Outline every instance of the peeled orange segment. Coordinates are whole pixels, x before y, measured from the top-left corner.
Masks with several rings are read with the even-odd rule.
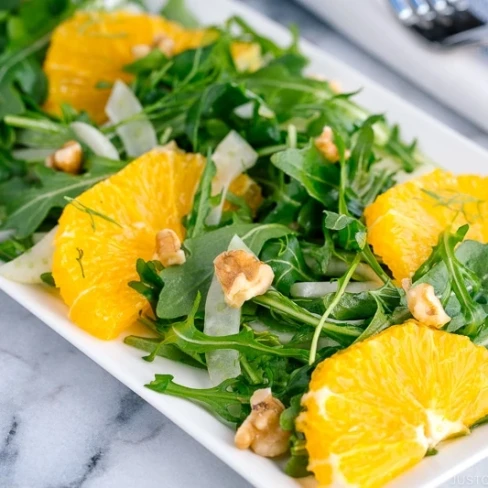
[[[159,38],[167,38],[171,43],[172,54],[177,54],[185,50],[195,48],[206,42],[207,30],[188,30],[159,16],[121,11],[112,12],[78,11],[73,17],[64,22],[54,31],[44,67],[49,83],[48,98],[44,108],[51,113],[59,114],[61,104],[65,102],[80,110],[86,110],[99,124],[105,120],[104,108],[111,91],[110,84],[119,79],[128,82],[133,76],[123,71],[123,67],[135,61],[133,47],[140,45],[151,45]]]
[[[242,197],[249,206],[253,214],[257,214],[256,213],[263,201],[261,187],[249,176],[245,173],[243,173],[234,180],[229,187],[229,192],[239,197]],[[224,210],[234,209],[232,205],[227,202],[224,206]]]
[[[298,418],[297,426],[306,436],[306,446],[310,459],[309,469],[315,474],[320,486],[354,486],[364,488],[380,487],[422,459],[430,449],[446,438],[469,432],[469,427],[488,413],[488,351],[483,347],[474,345],[468,338],[425,327],[412,320],[390,328],[384,332],[338,353],[322,362],[313,373],[309,391],[301,402],[306,409]]]
[[[245,71],[252,72],[257,71],[264,63],[260,45],[256,43],[234,41],[231,46],[231,53],[238,71],[247,72]]]
[[[410,181],[397,185],[378,197],[374,203],[367,207],[364,214],[368,230],[368,240],[375,252],[391,270],[397,280],[410,277],[429,256],[441,233],[450,227],[454,230],[467,222],[470,226],[467,238],[488,243],[488,177],[469,175],[457,176],[441,170],[436,171]]]
[[[135,265],[138,258],[150,261],[154,257],[156,232],[170,227],[183,240],[185,231],[180,221],[190,210],[205,160],[201,155],[160,148],[143,155],[114,176],[98,184],[78,197],[74,203],[67,206],[60,219],[58,232],[55,239],[55,249],[53,265],[53,275],[62,297],[70,308],[70,318],[78,325],[92,334],[103,339],[112,339],[137,320],[139,313],[147,308],[146,299],[127,286],[129,282],[137,279]]]

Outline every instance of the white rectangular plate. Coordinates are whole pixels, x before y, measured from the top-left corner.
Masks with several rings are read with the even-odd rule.
[[[202,409],[183,400],[162,395],[146,389],[143,385],[153,379],[155,373],[173,374],[176,381],[189,386],[204,387],[208,386],[205,374],[182,365],[160,358],[151,364],[141,360],[141,352],[124,345],[121,340],[106,342],[95,339],[72,324],[67,317],[67,310],[56,294],[43,287],[22,285],[0,278],[0,288],[136,393],[165,415],[258,488],[296,488],[298,483],[285,475],[277,464],[246,451],[240,451],[233,447],[233,432]],[[362,103],[376,113],[387,113],[389,121],[401,123],[403,135],[408,138],[420,137],[422,149],[433,159],[451,170],[486,174],[488,170],[488,153],[387,91],[339,61],[304,42],[301,49],[312,60],[310,72],[321,73],[341,81],[347,91],[365,87],[359,98]],[[442,445],[439,455],[428,458],[390,485],[397,488],[428,487],[436,486],[488,455],[488,426],[476,430],[471,436]],[[285,29],[242,5],[228,0],[189,0],[189,5],[201,21],[206,24],[217,24],[235,14],[243,16],[258,31],[281,43],[288,43],[289,37]]]

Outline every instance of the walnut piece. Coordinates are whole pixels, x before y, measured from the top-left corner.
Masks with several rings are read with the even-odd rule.
[[[174,40],[167,36],[163,35],[159,35],[154,38],[153,46],[161,51],[165,56],[169,57],[173,56],[175,44]]]
[[[325,126],[320,136],[315,139],[315,145],[322,154],[329,162],[334,163],[338,162],[340,159],[340,155],[337,147],[334,142],[334,136],[332,128],[328,126]],[[346,149],[345,154],[346,160],[350,155],[350,151]]]
[[[281,413],[284,411],[285,407],[280,401],[272,396],[271,388],[256,390],[251,398],[250,402],[252,411],[237,431],[235,437],[235,445],[240,449],[247,449],[249,448],[257,454],[264,457],[274,457],[279,456],[288,451],[291,432],[282,430],[279,423]]]
[[[408,309],[415,319],[421,323],[429,327],[440,328],[449,322],[451,319],[445,311],[438,297],[437,297],[433,286],[427,283],[421,283],[413,286],[410,279],[403,279],[402,284],[406,294]]]
[[[132,53],[133,57],[137,60],[146,57],[151,51],[151,46],[147,44],[137,44],[132,47]]]
[[[333,93],[338,94],[342,93],[343,90],[342,87],[341,83],[337,80],[330,80],[329,82],[329,86]]]
[[[145,57],[155,48],[159,49],[162,53],[168,57],[172,57],[174,53],[174,49],[175,45],[174,40],[167,36],[161,34],[154,37],[152,44],[137,44],[132,47],[132,54],[135,59],[140,59]]]
[[[185,254],[181,247],[181,241],[175,232],[170,229],[163,229],[156,234],[156,258],[166,267],[183,264],[186,260]]]
[[[264,294],[270,287],[274,278],[274,274],[270,266],[260,261],[252,254],[243,250],[233,250],[221,253],[214,261],[215,272],[224,292],[225,301],[230,307],[239,308],[248,300],[256,296]]]
[[[83,157],[83,153],[81,145],[76,141],[72,140],[65,143],[61,148],[56,151],[46,159],[45,164],[46,166],[62,172],[73,174],[78,174],[81,169]]]

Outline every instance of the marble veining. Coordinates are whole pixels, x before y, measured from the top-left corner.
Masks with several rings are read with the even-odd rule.
[[[249,488],[249,484],[169,421],[7,296],[0,292],[0,488],[178,488],[183,486]],[[284,0],[248,0],[246,3],[284,24],[293,22],[299,25],[304,36],[409,100],[473,140],[488,147],[488,135],[431,99],[316,19],[300,8]],[[481,476],[488,474],[488,465],[486,461],[469,471],[468,475]],[[445,486],[455,486],[458,482],[453,481]]]

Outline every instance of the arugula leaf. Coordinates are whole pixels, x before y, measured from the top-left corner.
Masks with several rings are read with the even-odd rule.
[[[12,177],[25,175],[27,167],[24,161],[16,159],[6,151],[0,149],[0,183],[11,179]]]
[[[296,222],[299,213],[306,201],[310,198],[304,188],[298,181],[293,179],[288,184],[284,173],[274,166],[268,164],[268,168],[257,167],[258,172],[257,176],[253,175],[256,182],[260,184],[266,190],[268,194],[266,199],[259,210],[260,220],[264,223],[279,223],[285,225],[289,225]]]
[[[391,325],[388,315],[386,314],[382,304],[380,300],[373,294],[372,296],[376,302],[377,309],[371,321],[368,326],[360,336],[356,340],[357,343],[368,338],[380,332],[385,329]]]
[[[243,354],[272,355],[297,359],[299,361],[306,363],[308,359],[308,353],[306,350],[284,346],[270,346],[265,344],[256,338],[254,332],[251,328],[245,327],[239,333],[230,335],[218,336],[208,336],[194,327],[193,320],[186,320],[171,326],[165,335],[162,345],[173,344],[177,345],[179,349],[187,353],[197,354],[201,354],[219,350],[226,350],[230,349],[238,351]]]
[[[385,121],[382,116],[372,116],[364,121],[358,132],[354,134],[355,142],[348,160],[344,162],[346,168],[345,189],[344,197],[348,208],[351,213],[356,216],[361,216],[365,207],[374,201],[379,194],[385,192],[393,183],[393,169],[377,169],[375,163],[378,161],[374,153],[375,135],[373,127],[379,122]]]
[[[139,281],[132,281],[128,283],[128,286],[132,288],[146,298],[155,312],[157,303],[161,291],[164,285],[163,281],[159,275],[163,268],[162,264],[158,261],[150,261],[146,262],[142,259],[138,259],[136,265],[136,270],[140,279]]]
[[[293,397],[290,401],[290,406],[284,410],[280,417],[280,426],[283,430],[288,431],[293,431],[295,427],[295,421],[301,410],[301,403],[300,405],[302,394]]]
[[[212,183],[213,179],[216,174],[216,167],[209,152],[205,168],[199,183],[198,189],[195,195],[192,209],[189,215],[187,216],[185,226],[187,230],[187,239],[197,237],[206,231],[206,219],[213,207],[211,202],[212,190]]]
[[[72,14],[81,3],[74,0],[31,0],[33,1],[19,3],[17,11],[12,10],[8,19],[8,39],[0,56],[0,120],[7,115],[22,113],[25,108],[23,97],[27,96],[38,102],[42,101],[45,94],[46,80],[37,57],[42,54],[50,39],[50,32],[63,20]],[[11,9],[16,8],[17,4],[10,4]]]
[[[294,478],[303,478],[311,475],[312,473],[308,471],[309,458],[305,443],[303,436],[294,435],[291,440],[292,444],[290,450],[291,456],[285,467],[285,473]]]
[[[466,225],[461,227],[453,234],[447,231],[440,236],[438,245],[434,249],[430,257],[416,272],[413,279],[414,283],[430,283],[434,288],[451,320],[447,325],[447,331],[462,333],[474,339],[482,333],[488,316],[488,308],[486,304],[486,297],[488,293],[488,276],[486,272],[486,263],[488,259],[488,245],[469,240],[462,242],[470,226]]]
[[[297,74],[290,71],[290,65],[284,63],[276,62],[270,64],[251,74],[245,79],[247,87],[252,90],[265,100],[271,109],[275,112],[280,123],[285,122],[297,115],[298,108],[317,103],[322,105],[334,95],[327,82],[320,81],[305,77],[300,73]],[[292,69],[296,69],[296,65],[292,64]]]
[[[379,264],[370,247],[367,243],[367,230],[364,224],[355,218],[346,213],[339,214],[325,210],[324,228],[333,231],[337,231],[337,241],[342,248],[348,250],[360,251],[363,259],[384,283],[390,282],[390,278]],[[348,212],[346,208],[345,212]]]
[[[168,0],[167,2],[161,11],[160,14],[168,19],[178,23],[187,28],[196,28],[199,26],[199,22],[189,9],[186,6],[184,0]]]
[[[188,314],[195,300],[197,293],[201,294],[204,302],[206,297],[214,271],[213,262],[218,255],[226,250],[233,236],[238,235],[254,253],[258,256],[266,241],[292,233],[290,229],[278,224],[259,225],[255,224],[239,224],[229,226],[186,240],[184,246],[187,252],[187,260],[183,265],[164,269],[161,273],[161,277],[165,285],[160,295],[156,311],[158,317],[169,319],[180,317]]]
[[[201,389],[190,388],[185,386],[174,383],[173,376],[157,374],[152,382],[145,386],[150,389],[157,392],[186,399],[201,405],[207,409],[213,414],[230,423],[241,423],[247,416],[250,410],[249,405],[252,392],[248,390],[244,392],[234,391],[234,388],[240,384],[240,379],[230,379],[213,388]]]
[[[351,320],[368,319],[374,316],[377,310],[378,301],[390,315],[399,305],[404,292],[388,282],[381,289],[356,293],[345,292],[333,310],[331,317],[337,320],[347,321]],[[313,299],[294,299],[298,304],[313,313],[322,315],[330,305],[333,298],[334,294],[327,294],[325,297]]]
[[[212,137],[209,131],[209,127],[204,125],[205,119],[213,119],[218,118],[225,121],[229,115],[237,107],[247,102],[247,98],[243,92],[243,89],[234,83],[224,83],[222,84],[214,84],[205,89],[201,95],[189,109],[186,116],[185,127],[185,131],[190,141],[195,152],[201,150],[200,145],[202,140],[204,141],[213,140],[214,145],[221,140],[222,134],[218,132],[217,137]],[[227,129],[223,135],[228,131]]]
[[[296,35],[294,35],[290,46],[286,48],[282,48],[268,38],[258,33],[241,17],[237,16],[232,16],[227,22],[228,29],[232,29],[236,25],[245,35],[247,39],[251,38],[252,42],[257,42],[260,46],[263,54],[269,54],[276,58],[284,56],[288,54],[296,54],[296,44],[297,42]],[[305,62],[301,67],[304,68]]]
[[[303,257],[298,239],[294,236],[287,236],[278,240],[271,240],[266,243],[260,255],[260,259],[270,265],[275,275],[273,283],[276,288],[282,293],[289,294],[291,285],[298,281],[314,281],[315,277],[311,271],[307,266]]]
[[[90,173],[76,176],[61,172],[57,172],[48,168],[37,166],[33,173],[38,177],[40,185],[26,190],[19,194],[12,200],[6,202],[7,216],[1,227],[5,229],[15,229],[17,238],[25,238],[34,232],[46,217],[52,208],[63,208],[66,204],[65,196],[74,198],[87,189],[107,177],[106,173],[94,175]]]
[[[316,328],[320,323],[320,317],[310,312],[294,301],[275,290],[271,289],[262,295],[256,297],[251,301],[268,309],[274,313],[286,318],[290,319],[296,324],[304,324]],[[341,344],[346,346],[350,344],[363,332],[361,328],[345,324],[339,324],[332,322],[324,321],[321,332]]]
[[[157,338],[150,338],[134,336],[128,336],[124,338],[124,343],[143,351],[178,362],[200,369],[205,369],[205,365],[202,361],[198,361],[193,357],[184,353],[176,346],[172,344],[161,345],[161,339]]]
[[[51,287],[56,288],[56,286],[54,278],[52,273],[51,272],[41,273],[40,278],[43,283]]]
[[[314,335],[311,344],[310,351],[309,364],[313,364],[316,360],[318,347],[318,342],[321,334],[324,329],[327,320],[333,312],[335,308],[344,294],[347,285],[351,279],[361,259],[361,254],[358,253],[355,257],[346,273],[338,279],[338,289],[333,295],[333,297],[329,305],[324,312],[319,322],[315,328]]]
[[[307,191],[309,195],[325,205],[327,207],[335,207],[337,204],[339,180],[339,170],[336,165],[327,162],[323,156],[311,140],[309,144],[302,149],[290,149],[277,153],[272,156],[271,161],[274,165],[286,174],[300,182]]]
[[[31,236],[21,239],[11,238],[0,243],[0,261],[8,262],[14,259],[22,254],[32,247],[34,243]]]
[[[423,162],[417,151],[417,141],[415,140],[409,145],[404,143],[401,139],[399,126],[395,125],[391,130],[388,140],[384,148],[388,153],[401,161],[405,171],[411,172]]]

